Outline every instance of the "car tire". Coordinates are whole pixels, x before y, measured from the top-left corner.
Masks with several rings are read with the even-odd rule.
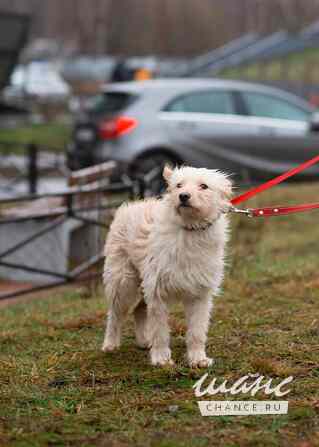
[[[132,171],[132,178],[140,181],[143,190],[143,195],[147,197],[149,196],[160,195],[165,189],[165,182],[162,176],[163,169],[166,164],[173,166],[175,166],[180,163],[175,159],[171,156],[163,152],[157,152],[150,155],[145,156],[137,159],[134,164]]]

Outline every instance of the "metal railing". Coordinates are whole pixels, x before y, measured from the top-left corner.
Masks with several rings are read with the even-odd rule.
[[[29,193],[32,194],[36,193],[37,189],[38,175],[38,148],[34,143],[26,144],[16,143],[14,142],[0,141],[0,156],[1,182],[0,189],[6,191],[11,191],[19,182],[27,182]],[[19,149],[19,155],[12,155],[12,149]],[[4,175],[8,173],[8,176]]]
[[[38,185],[42,171],[56,171],[65,177],[66,171],[65,164],[63,155],[57,152],[52,152],[52,148],[48,148],[34,143],[27,143],[4,141],[0,141],[0,175],[1,179],[0,186],[0,190],[7,193],[14,192],[17,185],[23,182],[27,185],[28,194],[35,194],[38,190]]]
[[[14,198],[0,199],[0,233],[7,224],[24,224],[28,222],[43,222],[41,228],[27,235],[16,243],[12,237],[12,244],[0,252],[0,278],[1,276],[1,267],[15,271],[22,271],[45,278],[40,284],[34,283],[18,289],[0,294],[0,300],[12,298],[20,295],[66,284],[81,280],[87,280],[100,274],[91,270],[103,259],[101,243],[95,253],[91,254],[76,266],[69,266],[66,272],[58,271],[54,268],[47,268],[30,264],[28,257],[22,262],[12,262],[9,257],[41,238],[53,232],[65,225],[68,221],[77,222],[80,226],[93,227],[97,228],[99,237],[103,236],[102,243],[104,243],[105,233],[109,227],[111,220],[110,211],[122,204],[124,200],[131,199],[141,195],[143,190],[141,182],[134,182],[127,178],[122,183],[104,184],[97,182],[78,187],[70,187],[61,192],[25,195]],[[63,205],[49,211],[32,212],[32,210],[26,214],[17,214],[18,207],[15,211],[9,212],[15,205],[42,199],[49,199],[51,198],[59,198]],[[41,248],[45,249],[45,244],[41,243]],[[5,213],[1,215],[3,208]]]

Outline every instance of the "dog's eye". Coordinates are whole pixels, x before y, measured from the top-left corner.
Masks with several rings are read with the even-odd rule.
[[[181,188],[182,187],[182,183],[178,183],[176,186],[177,188]]]
[[[202,183],[200,186],[201,189],[204,190],[208,189],[208,186],[206,184]]]

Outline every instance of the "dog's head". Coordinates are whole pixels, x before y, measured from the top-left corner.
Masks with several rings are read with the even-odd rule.
[[[164,167],[163,176],[168,185],[167,192],[168,199],[174,210],[186,225],[200,225],[202,221],[211,223],[220,217],[221,213],[225,212],[230,206],[230,199],[232,191],[232,184],[227,175],[217,170],[212,170],[201,168],[184,167],[173,169],[168,166]]]

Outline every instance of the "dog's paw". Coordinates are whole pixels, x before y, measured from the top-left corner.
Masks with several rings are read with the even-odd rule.
[[[169,348],[166,349],[159,350],[155,349],[151,349],[151,361],[152,365],[157,366],[175,365],[172,359],[171,358],[171,352]]]
[[[198,361],[196,361],[190,362],[190,366],[193,368],[207,368],[211,366],[214,362],[215,361],[211,358],[207,357],[202,359]]]
[[[147,338],[143,336],[140,336],[136,335],[136,345],[141,349],[150,349],[151,347],[151,342],[147,340]]]
[[[151,348],[151,343],[146,340],[136,340],[136,345],[141,349],[146,350]]]
[[[111,352],[116,350],[120,347],[120,343],[115,341],[107,340],[105,340],[102,346],[102,351],[105,352]]]
[[[193,368],[207,368],[211,366],[214,362],[215,361],[211,358],[207,357],[205,353],[195,352],[193,352],[188,355],[188,362],[190,367]]]

